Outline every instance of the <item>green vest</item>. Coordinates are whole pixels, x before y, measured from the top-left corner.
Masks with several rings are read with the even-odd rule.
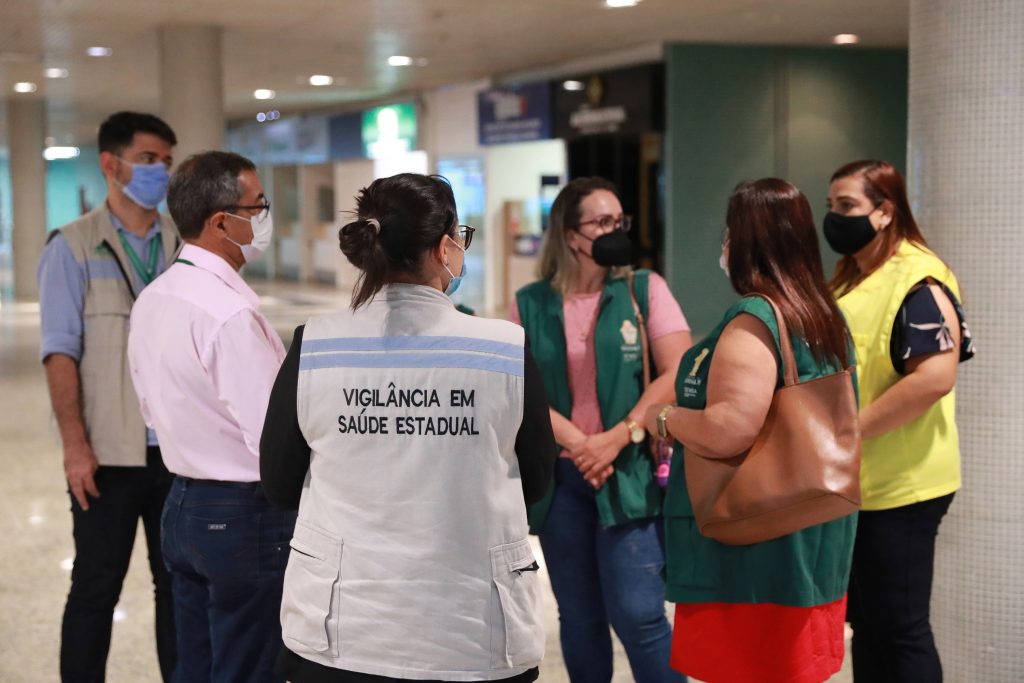
[[[637,319],[631,301],[627,279],[608,277],[600,301],[594,340],[597,376],[597,391],[604,428],[609,429],[624,419],[640,399],[643,389],[643,367]],[[572,399],[569,385],[563,298],[545,279],[523,287],[515,296],[531,352],[543,373],[546,392],[552,408],[570,420],[572,412]],[[597,493],[596,502],[601,524],[607,527],[660,515],[662,494],[653,476],[651,457],[646,443],[638,445],[629,444],[614,461],[614,474]],[[532,533],[539,533],[546,520],[553,493],[553,486],[546,498],[531,506],[529,519]],[[647,316],[649,271],[638,270],[634,279],[635,293],[643,315]]]
[[[806,529],[772,541],[745,546],[729,546],[703,536],[698,531],[687,489],[682,445],[676,443],[665,502],[667,600],[678,603],[769,603],[797,607],[809,607],[831,603],[842,598],[847,589],[856,527],[857,514]],[[719,337],[728,323],[743,312],[753,315],[769,326],[778,347],[778,327],[772,308],[761,298],[747,297],[734,304],[717,327],[683,356],[677,379],[677,401],[681,407],[699,410],[706,408],[706,391],[710,365]],[[840,368],[816,361],[804,340],[794,336],[792,340],[800,380],[804,381],[836,372]],[[776,386],[783,386],[781,367]]]
[[[955,391],[951,391],[912,422],[863,442],[861,481],[863,510],[890,509],[936,498],[959,490],[961,483],[960,451],[955,414]],[[942,282],[959,299],[961,295],[956,278],[947,266],[927,248],[904,241],[895,255],[852,290],[839,299],[838,303],[849,324],[856,347],[858,376],[862,406],[870,405],[902,378],[893,365],[890,353],[892,329],[903,301],[916,284],[928,278]]]

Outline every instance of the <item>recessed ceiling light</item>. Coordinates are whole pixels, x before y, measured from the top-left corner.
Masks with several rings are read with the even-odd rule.
[[[642,0],[606,0],[606,5],[611,8],[615,8],[632,7],[636,6]]]
[[[833,35],[832,42],[837,45],[851,45],[859,43],[859,36],[855,34],[844,34]]]
[[[112,49],[108,47],[97,46],[93,46],[86,49],[88,56],[95,57],[108,57],[112,55]]]
[[[413,64],[413,58],[406,56],[396,55],[388,58],[388,65],[399,67],[400,66],[409,66]]]
[[[334,78],[328,75],[313,75],[309,77],[309,84],[313,86],[331,86],[334,82]]]
[[[45,160],[50,161],[77,158],[80,154],[80,148],[72,146],[50,146],[44,149],[43,156]]]
[[[272,121],[280,119],[280,111],[274,110],[266,113],[266,117],[268,121]]]
[[[37,91],[37,84],[30,82],[19,82],[14,84],[14,91],[18,93],[32,93]]]
[[[585,85],[583,82],[576,80],[568,80],[563,82],[563,89],[567,91],[581,91],[585,89]]]
[[[47,78],[52,79],[61,79],[69,77],[69,71],[64,68],[60,68],[53,67],[45,69],[44,73]]]
[[[254,98],[258,100],[268,100],[276,98],[276,91],[269,89],[258,89],[253,92]]]
[[[261,123],[266,122],[267,118],[266,114],[264,112],[260,112],[256,114],[256,120]]]

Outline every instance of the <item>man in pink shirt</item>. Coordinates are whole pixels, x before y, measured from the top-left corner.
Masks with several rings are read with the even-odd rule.
[[[161,531],[164,557],[171,572],[181,676],[183,681],[275,681],[271,668],[281,643],[279,607],[295,514],[272,508],[260,487],[259,443],[270,393],[285,352],[278,335],[258,310],[258,297],[238,273],[244,262],[260,255],[272,236],[270,206],[252,162],[228,152],[205,152],[185,161],[171,179],[167,204],[185,243],[175,263],[142,293],[132,310],[128,348],[129,363],[144,419],[159,435],[165,465],[176,476],[164,508]]]

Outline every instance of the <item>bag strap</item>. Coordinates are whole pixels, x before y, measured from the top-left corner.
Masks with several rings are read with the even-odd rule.
[[[628,276],[628,287],[631,301],[638,323],[641,346],[641,353],[643,361],[643,369],[644,391],[651,384],[651,375],[649,345],[646,327],[646,319],[641,309],[636,296],[634,283],[635,273],[631,271]]]
[[[762,298],[772,307],[777,323],[783,368],[784,382],[785,386],[791,386],[799,383],[799,379],[795,357],[787,326],[780,309],[771,297],[762,293],[755,293],[751,296]]]

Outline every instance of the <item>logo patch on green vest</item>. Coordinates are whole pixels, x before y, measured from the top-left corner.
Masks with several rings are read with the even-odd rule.
[[[711,351],[707,347],[700,352],[700,353],[695,360],[693,367],[689,374],[690,377],[696,377],[700,367]]]
[[[625,344],[630,345],[636,345],[638,338],[638,328],[628,319],[623,321],[620,330]]]
[[[625,319],[619,329],[624,342],[621,348],[622,354],[622,358],[624,362],[636,362],[640,357],[640,346],[638,342],[639,334],[639,330],[631,320]]]

